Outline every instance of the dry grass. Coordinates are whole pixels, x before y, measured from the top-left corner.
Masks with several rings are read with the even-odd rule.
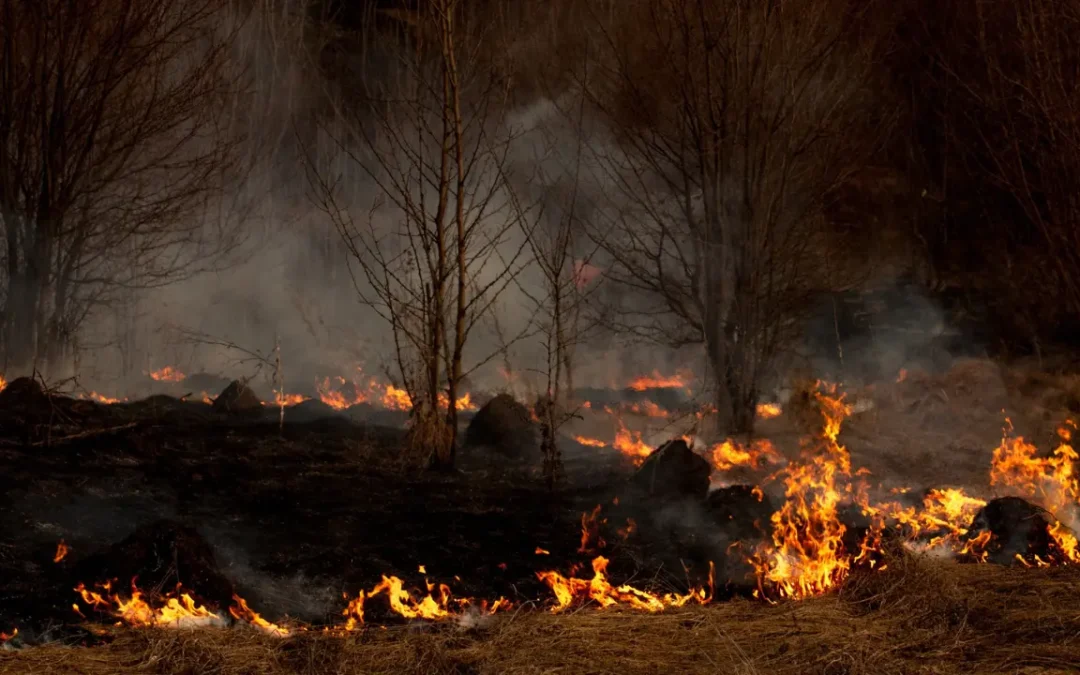
[[[876,675],[919,673],[1060,673],[1080,670],[1080,613],[1074,601],[1080,591],[1080,568],[1029,570],[942,563],[903,555],[891,558],[885,570],[851,577],[839,593],[809,601],[769,606],[745,600],[654,615],[586,609],[562,617],[534,611],[500,618],[484,631],[462,632],[452,625],[377,628],[343,636],[311,633],[284,640],[269,639],[246,629],[186,631],[120,631],[111,645],[89,648],[47,646],[0,654],[0,675],[151,673],[166,675],[277,675],[281,674],[408,673],[443,675],[474,673],[684,673]]]

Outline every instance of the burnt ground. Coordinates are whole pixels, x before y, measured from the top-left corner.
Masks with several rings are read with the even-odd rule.
[[[210,544],[215,565],[252,607],[268,618],[292,617],[310,623],[339,622],[343,595],[376,585],[383,574],[396,574],[418,589],[423,586],[422,563],[433,580],[446,581],[457,596],[506,597],[518,604],[550,602],[550,593],[534,576],[539,569],[567,570],[592,558],[579,552],[582,513],[611,500],[634,467],[616,453],[567,459],[567,479],[550,493],[539,475],[539,457],[512,464],[487,455],[463,455],[456,472],[445,474],[405,466],[401,460],[402,430],[328,417],[288,413],[281,435],[275,410],[252,418],[215,413],[207,405],[160,396],[140,402],[108,406],[62,398],[15,402],[0,406],[0,471],[6,487],[0,495],[0,631],[17,626],[27,639],[50,627],[55,638],[81,619],[71,610],[75,583],[93,584],[117,576],[117,588],[127,588],[127,575],[139,567],[114,558],[133,555],[109,547],[161,519],[192,528]],[[613,579],[650,578],[650,584],[668,589],[688,584],[679,550],[624,545],[610,532],[604,554],[610,557]],[[182,578],[183,583],[212,604],[220,595]],[[138,585],[176,583],[174,578],[145,573]],[[61,538],[71,550],[58,565],[52,562]],[[536,555],[537,546],[550,551],[549,557]]]

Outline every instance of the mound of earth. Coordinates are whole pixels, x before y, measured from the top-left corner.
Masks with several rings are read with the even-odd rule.
[[[642,493],[651,497],[674,500],[685,499],[696,501],[705,500],[710,484],[711,467],[707,460],[693,452],[684,439],[675,439],[664,444],[651,453],[631,479],[631,485]]]
[[[1029,564],[1035,563],[1035,556],[1044,561],[1050,560],[1054,554],[1054,542],[1049,530],[1055,519],[1047,511],[1019,497],[1003,497],[992,500],[976,513],[965,539],[970,542],[989,532],[990,540],[982,547],[973,544],[972,556],[977,558],[981,550],[985,550],[987,561],[1002,565],[1018,565],[1021,558]]]
[[[262,402],[249,386],[240,381],[232,381],[213,402],[213,408],[218,411],[236,413],[248,413],[262,410]]]
[[[484,448],[509,458],[520,459],[539,453],[536,431],[528,409],[510,395],[503,393],[491,399],[474,416],[467,427],[464,444],[465,448]]]

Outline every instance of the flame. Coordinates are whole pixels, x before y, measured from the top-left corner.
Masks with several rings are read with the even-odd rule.
[[[95,391],[92,391],[87,394],[79,394],[78,397],[83,400],[92,400],[99,403],[110,405],[127,401],[127,399],[116,398],[107,396],[100,394]]]
[[[413,401],[406,390],[389,383],[384,384],[370,377],[364,385],[355,381],[349,382],[343,377],[328,377],[316,382],[316,390],[321,401],[336,410],[342,410],[361,403],[374,403],[388,410],[409,411],[413,406]],[[472,401],[471,394],[467,392],[455,399],[457,410],[475,411],[479,407]],[[449,407],[449,395],[441,391],[438,398],[438,405],[445,410]],[[342,390],[351,388],[351,392]]]
[[[309,397],[299,394],[291,394],[275,391],[275,405],[282,407],[294,406],[309,400]]]
[[[154,381],[176,382],[180,382],[186,379],[186,375],[171,366],[166,366],[158,370],[149,372],[148,374]]]
[[[901,383],[905,381],[908,377],[908,373],[907,369],[901,368],[898,372],[897,377],[895,381],[897,383]]]
[[[66,544],[62,538],[58,543],[56,552],[53,559],[53,563],[59,563],[66,557],[69,552],[69,548]]]
[[[782,407],[776,403],[761,403],[756,406],[756,415],[761,419],[772,419],[778,417],[782,414]]]
[[[560,613],[577,600],[591,599],[599,605],[601,609],[621,604],[627,605],[634,609],[655,613],[663,611],[667,607],[680,607],[692,601],[701,604],[706,604],[711,601],[713,594],[714,565],[710,562],[709,590],[695,588],[686,594],[669,594],[659,595],[638,589],[629,585],[612,586],[607,580],[607,567],[610,561],[601,555],[592,560],[593,578],[588,580],[565,576],[554,570],[537,572],[537,578],[547,584],[555,596],[555,605],[551,608],[551,613]]]
[[[548,550],[538,547],[537,547],[534,552],[535,555],[550,555],[550,552]]]
[[[652,453],[652,448],[643,441],[640,432],[628,430],[625,426],[620,418],[616,416],[616,422],[618,427],[613,445],[618,450],[629,457],[633,458],[635,464],[639,465],[644,461],[646,457]]]
[[[0,644],[11,640],[18,636],[19,632],[18,628],[14,628],[11,633],[6,633],[0,630]],[[2,377],[0,377],[0,383],[3,383]]]
[[[646,400],[634,403],[624,403],[622,407],[624,411],[639,415],[657,418],[664,418],[670,415],[669,411],[662,408],[654,402]]]
[[[600,519],[601,505],[597,505],[592,512],[583,512],[581,518],[581,541],[578,553],[585,553],[594,548],[604,548],[607,544],[600,534],[600,527],[607,523],[606,519]],[[590,546],[590,542],[595,542],[595,546]]]
[[[1,391],[6,388],[7,384],[7,382],[2,374],[0,374],[0,391]]]
[[[273,637],[288,637],[292,632],[287,628],[275,624],[265,620],[257,613],[250,609],[246,601],[241,597],[235,594],[233,596],[234,605],[229,608],[230,613],[234,619],[247,622],[261,631]]]
[[[683,388],[687,387],[686,383],[689,377],[686,373],[679,373],[669,376],[663,376],[659,372],[654,370],[651,376],[641,376],[634,379],[628,384],[628,388],[635,391],[644,391],[650,389]]]
[[[181,591],[179,585],[175,592],[164,597],[164,603],[155,609],[146,599],[144,594],[133,582],[130,598],[124,599],[112,591],[108,582],[100,586],[101,592],[88,590],[83,584],[79,584],[75,589],[85,603],[98,610],[107,612],[133,627],[193,627],[223,622],[221,617],[201,605],[197,604],[190,594]],[[74,609],[81,614],[76,603]]]
[[[1075,424],[1071,420],[1058,429],[1059,443],[1049,457],[1037,457],[1037,448],[1020,437],[1010,437],[1013,427],[1011,420],[1006,418],[1002,441],[993,453],[990,481],[991,485],[1009,488],[1052,514],[1057,521],[1050,527],[1050,533],[1066,559],[1080,564],[1080,553],[1077,549],[1077,540],[1072,531],[1080,524],[1080,482],[1077,476],[1076,461],[1080,458],[1070,443]]]
[[[608,446],[608,443],[598,439],[579,435],[574,437],[574,440],[583,446],[600,448]]]
[[[757,470],[762,462],[766,462],[770,464],[783,464],[784,458],[768,439],[756,439],[748,446],[739,443],[731,439],[727,439],[721,443],[714,445],[709,451],[712,467],[719,471],[726,471],[736,467],[748,467]]]
[[[748,560],[755,567],[762,597],[771,591],[781,597],[798,598],[820,594],[837,585],[849,573],[853,558],[844,551],[843,540],[846,529],[839,516],[839,508],[845,495],[852,492],[852,485],[839,482],[851,476],[850,458],[846,449],[837,440],[843,420],[852,410],[834,385],[819,383],[813,394],[816,406],[822,416],[823,428],[818,438],[805,444],[802,462],[790,464],[778,474],[784,476],[786,502],[772,517],[773,531],[772,542],[762,542]]]

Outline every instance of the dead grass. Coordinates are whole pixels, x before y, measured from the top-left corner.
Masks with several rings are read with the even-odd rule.
[[[92,648],[45,646],[0,654],[0,675],[151,673],[163,675],[329,675],[351,673],[421,673],[434,675],[564,673],[685,673],[875,675],[919,673],[1060,673],[1080,670],[1080,613],[1074,601],[1080,591],[1080,568],[1030,570],[944,563],[902,555],[891,557],[885,570],[852,576],[839,593],[809,601],[769,606],[754,602],[739,601],[654,615],[586,609],[559,617],[537,611],[502,617],[485,631],[463,632],[450,625],[375,628],[343,636],[312,632],[281,641],[245,629],[188,631],[120,630],[111,644]]]

